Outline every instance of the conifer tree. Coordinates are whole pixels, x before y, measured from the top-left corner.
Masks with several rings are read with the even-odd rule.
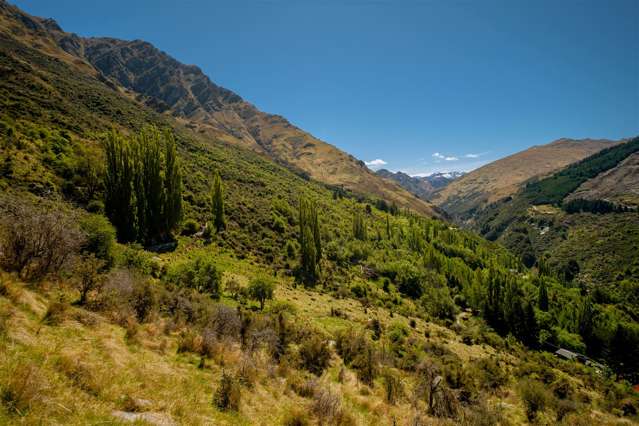
[[[545,280],[541,277],[539,280],[538,306],[538,308],[542,311],[547,312],[549,308],[549,304],[548,297],[547,288]]]
[[[213,223],[218,233],[225,228],[224,205],[223,189],[221,177],[217,170],[214,177],[213,186],[212,199]]]

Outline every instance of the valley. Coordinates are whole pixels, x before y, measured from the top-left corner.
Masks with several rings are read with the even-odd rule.
[[[301,425],[406,425],[633,424],[639,421],[639,370],[639,239],[637,161],[639,140],[565,139],[534,147],[466,173],[440,173],[418,178],[399,172],[369,170],[361,160],[291,124],[286,118],[261,111],[237,94],[216,84],[195,65],[184,65],[148,42],[68,34],[52,19],[38,18],[0,0],[0,424]],[[559,347],[582,361],[565,359]]]

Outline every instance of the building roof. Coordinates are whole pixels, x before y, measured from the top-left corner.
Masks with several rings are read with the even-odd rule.
[[[556,351],[555,350],[555,355],[557,355],[563,357],[567,359],[577,359],[579,356],[579,354],[573,352],[563,348],[561,348]]]

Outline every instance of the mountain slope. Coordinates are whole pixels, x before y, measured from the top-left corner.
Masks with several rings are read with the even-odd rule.
[[[607,285],[625,279],[639,279],[639,222],[636,210],[623,211],[586,204],[578,210],[570,210],[568,202],[572,200],[611,201],[619,203],[625,199],[632,200],[633,191],[637,191],[636,161],[639,150],[639,137],[601,151],[546,178],[530,182],[513,196],[503,199],[475,212],[473,220],[468,222],[475,229],[490,240],[497,240],[522,257],[530,267],[537,262],[553,269],[560,274],[567,274],[585,284]]]
[[[38,39],[37,45],[47,44],[47,53],[55,55],[95,75],[116,90],[126,93],[161,113],[171,114],[193,130],[215,139],[246,146],[292,168],[307,173],[310,177],[333,186],[340,186],[363,195],[377,197],[429,216],[439,216],[438,210],[428,203],[412,195],[393,182],[379,178],[354,157],[292,125],[283,117],[262,112],[236,94],[215,84],[195,66],[182,64],[150,44],[140,40],[126,41],[109,38],[84,38],[64,32],[54,21],[32,17],[1,2],[2,14],[15,21],[28,22],[23,28],[7,25],[18,32],[24,40]],[[67,55],[57,51],[51,44],[57,44]]]
[[[585,182],[565,199],[567,201],[580,199],[593,200],[605,200],[626,205],[639,205],[639,153],[634,153],[629,156],[623,161],[613,168]]]
[[[450,214],[462,218],[467,218],[472,211],[515,193],[523,183],[534,177],[545,176],[567,165],[582,159],[616,143],[608,140],[598,140],[586,139],[582,140],[560,139],[547,145],[535,146],[523,151],[495,161],[467,174],[432,196],[431,200]]]
[[[464,173],[455,172],[449,173],[435,173],[431,175],[418,177],[409,175],[400,171],[394,173],[385,169],[379,169],[376,174],[387,179],[390,179],[396,182],[405,189],[424,200],[429,200],[433,193],[438,190],[445,187],[455,180],[464,175]]]

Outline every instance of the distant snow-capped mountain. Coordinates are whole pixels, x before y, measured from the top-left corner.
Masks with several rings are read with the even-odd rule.
[[[434,192],[446,186],[451,182],[466,174],[458,171],[434,173],[427,176],[411,176],[401,171],[393,172],[385,169],[381,169],[376,172],[381,177],[393,180],[406,189],[424,200],[428,200]]]

